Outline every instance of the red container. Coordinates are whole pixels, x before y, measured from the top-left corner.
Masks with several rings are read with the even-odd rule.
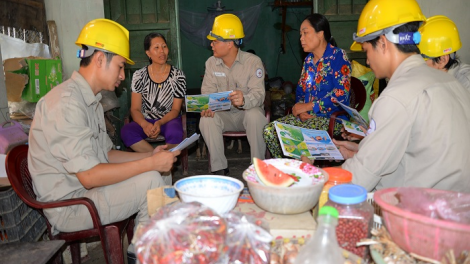
[[[393,240],[400,248],[410,253],[412,253],[439,261],[443,259],[445,253],[452,249],[457,257],[463,250],[470,250],[470,225],[462,224],[443,220],[435,219],[422,215],[406,211],[396,206],[400,202],[395,196],[398,188],[387,188],[375,192],[374,197],[375,202],[381,207],[382,211],[383,221]],[[449,193],[450,191],[431,189],[423,189],[431,194],[440,193]]]

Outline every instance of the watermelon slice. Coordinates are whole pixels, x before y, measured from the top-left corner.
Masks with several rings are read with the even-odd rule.
[[[290,174],[284,173],[272,165],[268,164],[261,160],[257,158],[253,158],[253,164],[256,171],[258,177],[263,184],[267,186],[282,187],[288,187],[292,185],[295,181]]]

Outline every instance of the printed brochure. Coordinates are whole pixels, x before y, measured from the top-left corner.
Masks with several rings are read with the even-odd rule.
[[[347,132],[355,134],[361,136],[365,137],[366,135],[361,129],[359,125],[355,123],[339,118],[336,119],[339,119],[343,123],[344,127]]]
[[[300,159],[301,155],[304,155],[312,159],[319,160],[345,160],[334,144],[326,131],[302,128],[295,126],[277,122],[274,122],[276,130],[284,155]]]
[[[173,148],[168,151],[170,151],[172,152],[176,150],[182,150],[189,146],[193,143],[197,141],[199,139],[200,135],[196,133],[194,133],[191,137],[184,139],[180,144]]]
[[[215,93],[209,94],[191,95],[187,95],[185,100],[186,104],[186,112],[201,112],[204,110],[210,109],[215,112],[216,111],[230,110],[231,105],[231,101],[229,99],[229,94],[234,91],[228,91],[226,92]]]
[[[337,102],[350,116],[353,122],[354,124],[354,122],[363,127],[367,130],[369,126],[367,121],[361,116],[357,110],[348,106],[347,106],[340,102]]]

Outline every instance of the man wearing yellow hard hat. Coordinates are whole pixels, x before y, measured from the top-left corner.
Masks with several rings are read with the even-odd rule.
[[[264,78],[265,74],[263,64],[260,58],[253,54],[241,50],[240,46],[244,37],[243,25],[238,17],[232,14],[224,14],[216,17],[212,29],[207,37],[211,42],[213,56],[206,61],[205,68],[205,73],[201,89],[202,94],[231,91],[230,98],[232,106],[230,111],[213,112],[209,110],[202,111],[199,127],[208,148],[210,156],[211,171],[215,174],[229,175],[227,160],[224,153],[224,146],[222,132],[227,131],[246,131],[251,153],[251,158],[256,157],[264,160],[266,147],[263,137],[263,130],[267,122],[263,107],[265,96]]]
[[[93,201],[99,213],[102,225],[123,220],[137,213],[136,225],[149,219],[146,196],[147,190],[165,185],[159,171],[165,172],[170,170],[180,151],[171,152],[158,148],[152,153],[138,153],[113,150],[113,145],[106,131],[103,109],[100,103],[101,91],[113,91],[124,79],[124,68],[126,63],[135,64],[129,57],[129,31],[116,22],[105,19],[95,19],[85,25],[76,42],[80,49],[77,55],[81,59],[79,71],[74,71],[70,79],[54,88],[37,103],[36,109],[29,136],[28,164],[38,200],[42,202],[55,201],[81,197],[87,197]],[[90,229],[94,226],[86,206],[70,207],[43,210],[54,230],[68,232]]]
[[[463,63],[457,58],[456,53],[462,46],[460,39],[459,32],[454,22],[445,16],[439,15],[428,18],[424,24],[420,27],[419,31],[421,34],[421,41],[418,46],[423,57],[425,59],[428,66],[447,72],[452,75],[466,88],[470,91],[470,65]]]
[[[470,93],[454,78],[450,75],[427,66],[421,55],[417,46],[420,40],[419,25],[426,20],[416,0],[371,0],[365,6],[359,18],[357,32],[353,35],[354,42],[350,49],[366,51],[368,63],[377,77],[389,79],[388,85],[372,106],[369,112],[370,122],[367,135],[359,145],[346,141],[335,141],[346,160],[341,167],[353,173],[353,183],[364,186],[370,191],[383,188],[408,186],[441,189],[466,192],[470,189],[470,178],[467,173],[470,169],[470,104]]]

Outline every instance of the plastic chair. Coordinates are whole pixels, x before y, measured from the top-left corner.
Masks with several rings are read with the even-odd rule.
[[[349,99],[350,103],[349,107],[353,108],[359,112],[361,111],[365,104],[367,95],[364,85],[361,80],[355,77],[351,77],[350,93],[350,97]],[[333,138],[334,127],[336,122],[337,117],[343,115],[348,115],[347,111],[341,110],[331,114],[329,123],[328,134]]]
[[[266,92],[265,97],[264,105],[265,115],[268,122],[269,124],[270,120],[271,110],[271,105],[270,96],[269,92]],[[242,137],[246,137],[246,131],[227,131],[222,134],[223,137],[233,137],[237,138]],[[209,150],[207,154],[208,162],[208,170],[211,174],[210,154]],[[271,154],[267,148],[266,147],[265,159],[267,159],[271,158]]]
[[[70,246],[73,264],[81,262],[80,249],[79,243],[86,239],[99,237],[100,239],[106,261],[107,264],[115,263],[124,264],[123,244],[122,242],[124,231],[127,231],[128,241],[130,244],[133,236],[134,216],[122,221],[102,226],[98,212],[92,200],[85,198],[77,198],[51,202],[40,202],[36,200],[36,196],[34,192],[30,173],[28,167],[27,157],[28,149],[28,145],[21,145],[15,147],[7,154],[5,162],[7,175],[12,187],[18,196],[29,206],[39,211],[46,219],[48,236],[52,240],[65,240]],[[90,213],[94,227],[91,229],[73,232],[61,232],[56,235],[52,235],[51,226],[49,222],[43,213],[43,209],[62,207],[74,205],[83,205],[87,207]],[[58,254],[53,263],[62,263],[61,254]]]

